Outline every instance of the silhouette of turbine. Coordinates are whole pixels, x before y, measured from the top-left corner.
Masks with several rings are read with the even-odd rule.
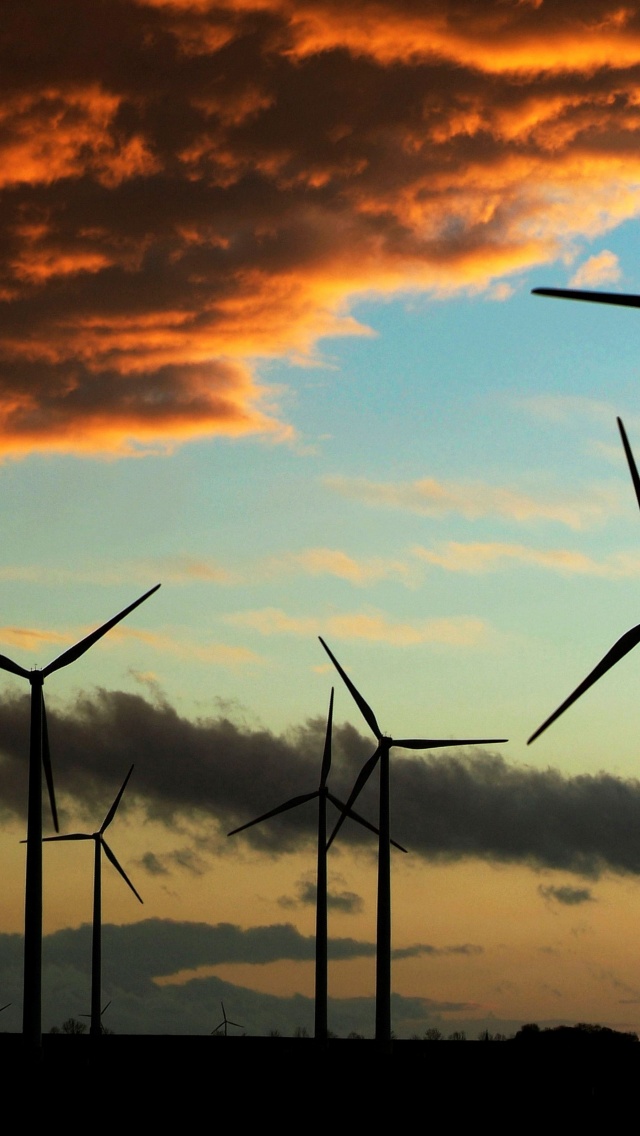
[[[227,1037],[228,1033],[228,1025],[236,1026],[235,1027],[243,1030],[243,1026],[234,1022],[227,1018],[223,1002],[221,1001],[221,1006],[223,1015],[223,1019],[215,1029],[210,1033],[215,1036],[224,1025],[224,1036]]]
[[[392,747],[420,750],[434,748],[503,742],[508,739],[467,739],[463,740],[431,739],[395,739],[383,735],[373,712],[340,665],[322,638],[320,642],[339,673],[366,721],[377,739],[378,745],[372,756],[361,769],[348,799],[346,808],[350,810],[378,763],[380,764],[379,805],[379,833],[376,967],[376,1040],[388,1044],[391,1039],[391,898],[390,875],[389,802],[389,755]],[[344,810],[329,840],[329,847],[346,817]]]
[[[105,1030],[101,1023],[101,1019],[104,1014],[111,1004],[111,1000],[110,999],[100,1011],[100,1032],[101,1034],[105,1032]],[[93,1015],[84,1013],[79,1015],[80,1017],[91,1018]]]
[[[55,842],[77,840],[93,840],[95,846],[94,853],[94,888],[93,911],[92,950],[91,1019],[90,1034],[98,1037],[101,1032],[101,1012],[100,1008],[101,988],[101,857],[102,850],[141,903],[142,899],[104,838],[104,833],[113,820],[134,767],[132,765],[99,830],[91,834],[79,833],[44,838],[45,842]]]
[[[30,738],[29,751],[28,802],[25,901],[24,978],[23,1003],[23,1035],[28,1046],[37,1050],[41,1043],[42,888],[42,765],[44,769],[51,805],[55,830],[59,831],[54,793],[43,692],[44,678],[77,660],[111,629],[159,588],[159,583],[114,617],[64,652],[42,669],[27,670],[6,656],[0,654],[0,668],[28,680],[31,686]]]
[[[377,835],[379,830],[334,796],[326,786],[331,764],[331,743],[334,691],[332,687],[330,698],[319,787],[313,792],[295,797],[246,824],[230,832],[231,836],[265,820],[313,800],[318,799],[317,854],[316,902],[316,957],[315,980],[315,1012],[314,1037],[322,1041],[327,1039],[328,955],[327,907],[327,836],[326,827],[327,799],[332,802],[342,815],[347,815]],[[401,851],[406,852],[404,848],[392,841]]]
[[[531,744],[535,740],[574,702],[600,678],[640,642],[640,625],[636,625],[622,636],[583,681],[573,692],[542,724],[529,738],[527,744]],[[640,508],[640,478],[636,464],[626,433],[622,420],[618,416],[617,421],[637,501]]]
[[[539,287],[532,290],[532,294],[550,297],[595,302],[619,306],[640,307],[640,295],[621,293],[613,293],[585,290],[550,288]]]

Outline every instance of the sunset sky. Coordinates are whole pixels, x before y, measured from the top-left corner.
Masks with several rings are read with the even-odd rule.
[[[159,581],[162,589],[76,664],[49,677],[45,689],[62,832],[98,829],[131,763],[135,769],[108,841],[146,902],[142,908],[108,864],[104,878],[104,999],[115,1031],[209,1033],[226,1012],[253,1034],[313,1024],[314,805],[228,841],[226,832],[318,782],[329,690],[336,685],[333,791],[346,794],[374,743],[317,639],[322,635],[392,736],[509,737],[508,745],[392,754],[392,833],[410,852],[393,854],[394,1028],[403,1037],[429,1028],[514,1031],[522,1022],[590,1021],[640,1031],[640,789],[638,765],[640,653],[630,655],[529,748],[526,739],[640,616],[640,519],[615,421],[620,414],[640,461],[640,311],[532,297],[536,285],[640,292],[640,5],[597,0],[354,0],[348,6],[331,0],[25,0],[3,20],[0,121],[0,651],[25,667],[41,666]],[[376,842],[347,824],[330,856],[330,1028],[373,1034]],[[0,786],[4,896],[0,919],[1,1028],[20,1029],[28,684],[3,672],[0,682]],[[88,1010],[92,850],[66,843],[45,846],[44,1029]],[[362,796],[362,812],[376,818],[375,783]]]

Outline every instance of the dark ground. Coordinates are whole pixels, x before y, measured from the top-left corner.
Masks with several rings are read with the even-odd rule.
[[[0,1034],[0,1064],[5,1104],[13,1092],[33,1088],[38,1100],[48,1098],[62,1123],[80,1100],[94,1106],[90,1125],[101,1120],[113,1131],[123,1106],[127,1118],[156,1122],[181,1120],[218,1128],[216,1118],[244,1125],[272,1120],[279,1131],[342,1120],[339,1129],[369,1123],[385,1127],[398,1126],[445,1129],[466,1121],[482,1127],[527,1126],[527,1120],[607,1117],[609,1123],[624,1107],[636,1104],[640,1082],[640,1046],[614,1046],[603,1044],[501,1045],[435,1045],[431,1042],[396,1041],[386,1053],[372,1040],[334,1039],[321,1048],[311,1039],[287,1038],[107,1035],[94,1040],[87,1036],[44,1035],[41,1054],[26,1054],[21,1035]]]

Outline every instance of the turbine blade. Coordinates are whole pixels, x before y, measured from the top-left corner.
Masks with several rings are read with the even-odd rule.
[[[341,676],[364,717],[377,739],[381,740],[382,734],[374,714],[369,706],[348,677],[327,645],[321,637],[319,637],[320,642]]]
[[[102,835],[112,821],[114,817],[127,784],[135,766],[132,764],[118,793],[105,818],[99,831]]]
[[[9,672],[28,679],[29,677],[29,671],[19,665],[4,655],[0,655],[0,668]]]
[[[379,836],[379,829],[373,824],[364,818],[353,809],[347,809],[347,806],[332,794],[328,792],[328,797],[339,811],[346,813],[350,818],[356,821],[375,834]],[[402,852],[407,853],[407,849],[392,839],[391,838],[390,843]]]
[[[95,839],[93,834],[76,833],[74,834],[60,835],[53,837],[44,837],[42,842],[63,841],[74,840]],[[21,841],[25,843],[27,841]]]
[[[622,636],[585,679],[548,719],[529,737],[527,744],[530,744],[591,686],[640,642],[640,625],[637,625]]]
[[[41,691],[42,703],[42,760],[48,792],[54,827],[55,831],[59,833],[59,827],[51,762],[46,711],[44,697]]]
[[[102,836],[101,835],[100,839],[103,850],[112,864],[120,874],[138,899],[140,903],[144,902],[137,891],[124,870],[119,863],[111,850]]]
[[[506,739],[493,739],[473,739],[455,740],[433,739],[402,739],[393,741],[393,746],[403,748],[420,750],[425,749],[455,746],[496,743],[509,741]]]
[[[631,476],[632,481],[639,507],[640,507],[640,479],[635,461],[626,433],[624,426],[620,417],[618,417],[617,421]]]
[[[327,852],[330,848],[355,801],[373,772],[380,756],[380,747],[378,747],[362,768],[355,782],[345,807],[331,835],[327,844]]]
[[[211,1030],[211,1035],[217,1034],[219,1030],[225,1025],[225,1021],[223,1020],[212,1032]]]
[[[292,799],[228,833],[228,837],[234,835],[267,819],[296,807],[318,797],[320,790],[317,790],[311,793],[299,796]]]
[[[334,700],[334,689],[332,686],[331,690],[325,738],[325,743],[321,768],[320,789],[324,788],[330,771],[331,763],[332,731],[333,702]]]
[[[621,306],[640,307],[640,296],[632,294],[599,292],[594,291],[551,288],[536,288],[532,290],[533,294],[551,297],[596,302]]]
[[[79,658],[114,626],[141,604],[162,585],[158,584],[93,632],[65,651],[45,667],[42,671],[42,675],[46,676],[70,664]]]
[[[111,1001],[110,999],[105,1005],[101,1011],[100,1016],[102,1016],[109,1007],[111,1004],[112,999]]]

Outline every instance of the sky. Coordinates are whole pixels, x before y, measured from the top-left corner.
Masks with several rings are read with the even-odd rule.
[[[48,677],[45,690],[62,832],[97,830],[131,764],[136,765],[108,840],[145,902],[142,907],[108,863],[104,873],[104,996],[116,1032],[210,1033],[225,1010],[251,1034],[313,1026],[314,805],[228,840],[226,832],[318,783],[330,686],[336,686],[332,791],[345,795],[374,746],[366,725],[317,639],[321,634],[390,735],[510,741],[391,755],[392,831],[409,853],[393,853],[393,1029],[404,1038],[428,1029],[513,1032],[523,1022],[590,1021],[640,1031],[640,790],[637,747],[639,658],[632,653],[529,748],[526,740],[640,615],[640,519],[615,421],[619,414],[640,460],[640,320],[633,310],[532,297],[538,285],[640,292],[640,6],[600,0],[492,0],[485,2],[278,0],[107,0],[92,4],[27,0],[3,21],[0,120],[0,652],[26,667],[41,666],[160,581],[162,588],[75,664]],[[330,1028],[374,1033],[376,840],[346,824],[330,854]],[[0,790],[4,899],[0,912],[0,999],[3,1029],[20,1029],[28,708],[26,683],[5,672],[0,679]],[[89,1010],[91,846],[45,846],[44,1029]],[[375,782],[362,795],[361,812],[376,819]]]

